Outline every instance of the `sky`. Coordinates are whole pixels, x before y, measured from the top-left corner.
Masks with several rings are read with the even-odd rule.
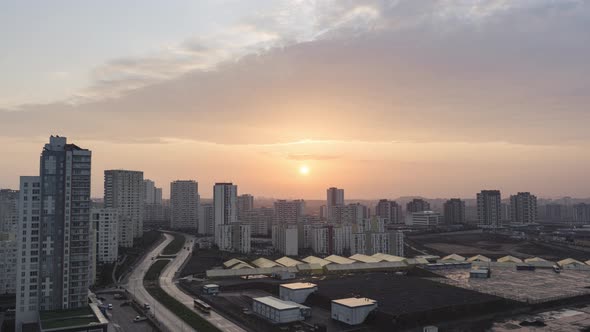
[[[102,197],[103,169],[140,169],[168,194],[170,181],[189,178],[199,182],[201,197],[211,197],[213,183],[232,180],[242,192],[266,197],[324,199],[327,186],[344,187],[347,199],[393,198],[406,195],[473,198],[480,189],[501,189],[504,196],[521,191],[530,191],[542,197],[590,197],[590,129],[590,2],[581,0],[324,0],[98,1],[94,2],[1,0],[0,19],[0,188],[17,188],[19,176],[37,174],[39,153],[50,135],[68,136],[69,141],[93,151],[93,196]],[[309,174],[298,171],[307,165]]]

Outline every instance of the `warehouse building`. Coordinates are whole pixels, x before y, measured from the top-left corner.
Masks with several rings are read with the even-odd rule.
[[[344,257],[336,255],[331,255],[325,258],[325,260],[326,260],[336,264],[350,264],[355,263],[355,260],[354,260]]]
[[[253,298],[253,305],[252,309],[254,313],[266,319],[275,324],[281,324],[294,322],[303,320],[307,317],[311,317],[311,308],[302,305],[291,301],[286,301],[270,296],[265,297]]]
[[[377,301],[366,298],[348,298],[346,299],[332,300],[331,305],[331,315],[332,319],[351,325],[355,325],[362,324],[371,311],[375,310],[377,307]]]
[[[322,267],[332,263],[333,262],[314,256],[309,256],[301,260],[303,261],[303,262],[311,264],[318,264]]]
[[[316,284],[304,282],[299,282],[295,283],[281,284],[279,290],[279,296],[281,300],[292,301],[298,303],[304,303],[308,296],[312,293],[316,292],[318,289]]]

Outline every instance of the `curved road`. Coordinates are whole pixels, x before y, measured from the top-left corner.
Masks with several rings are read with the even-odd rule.
[[[135,266],[130,276],[128,277],[127,282],[124,286],[130,293],[134,295],[137,301],[141,303],[149,303],[151,307],[151,313],[155,315],[156,319],[170,331],[196,331],[181,320],[177,318],[176,315],[157,302],[147,291],[143,285],[143,281],[145,274],[152,263],[152,257],[157,257],[162,250],[171,242],[173,237],[165,233],[166,239],[143,258],[142,262]]]
[[[180,290],[174,281],[176,272],[179,271],[183,264],[189,257],[195,242],[195,237],[187,234],[183,234],[185,237],[185,244],[174,260],[170,263],[169,263],[161,274],[159,280],[161,288],[167,293],[204,318],[217,327],[222,331],[237,332],[245,332],[245,330],[212,310],[210,314],[204,314],[194,309],[193,304],[193,297]],[[174,236],[165,233],[166,238],[166,242],[170,242]],[[187,246],[190,250],[183,248]]]

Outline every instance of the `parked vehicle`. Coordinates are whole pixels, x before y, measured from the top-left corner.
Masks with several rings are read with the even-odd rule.
[[[120,294],[115,294],[114,297],[114,299],[121,299],[124,297]]]
[[[113,305],[109,303],[107,307],[109,309],[107,310],[112,310],[113,309]]]
[[[141,316],[136,316],[133,320],[134,324],[135,322],[139,322],[147,320],[147,317]]]
[[[146,303],[143,305],[143,308],[146,310],[150,310],[151,309],[150,304]]]

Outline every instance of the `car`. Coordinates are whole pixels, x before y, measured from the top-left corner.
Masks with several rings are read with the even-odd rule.
[[[107,306],[108,310],[112,310],[113,309],[113,305],[109,303]]]
[[[134,324],[135,322],[139,322],[147,320],[147,317],[141,316],[136,316],[133,320]]]
[[[114,299],[121,299],[124,297],[120,294],[115,294],[114,297]]]
[[[150,304],[146,303],[143,305],[143,308],[146,310],[150,310],[151,309]]]

